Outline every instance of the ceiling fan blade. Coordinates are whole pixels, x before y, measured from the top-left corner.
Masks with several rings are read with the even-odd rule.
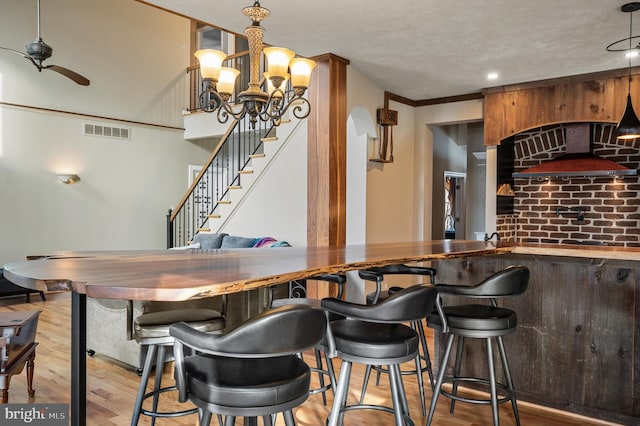
[[[53,71],[57,72],[67,77],[75,82],[80,85],[87,86],[90,84],[90,80],[83,76],[73,71],[63,67],[55,65],[49,65],[42,68],[49,69]]]
[[[17,54],[27,59],[31,62],[39,69],[40,69],[39,65],[36,62],[32,57],[25,53],[14,49],[4,47],[0,47],[0,49],[12,52]]]

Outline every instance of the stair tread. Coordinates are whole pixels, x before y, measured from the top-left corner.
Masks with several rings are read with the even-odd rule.
[[[221,218],[221,215],[219,214],[210,214],[206,216],[209,218]]]
[[[255,172],[251,169],[245,169],[238,172],[240,174],[251,174]]]
[[[231,189],[242,189],[242,186],[240,185],[232,185],[234,186],[229,186],[226,188]]]
[[[263,142],[267,142],[276,141],[278,140],[277,136],[270,136],[272,137],[267,137],[261,138],[262,143]]]
[[[231,204],[231,201],[229,200],[219,200],[215,203],[220,204]]]
[[[251,158],[261,158],[265,157],[265,154],[252,154],[248,156]]]

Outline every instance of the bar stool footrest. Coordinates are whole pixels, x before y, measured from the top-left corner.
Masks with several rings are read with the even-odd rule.
[[[321,387],[310,389],[309,392],[310,395],[321,393],[323,393],[332,388],[332,386],[330,382],[325,385]],[[320,374],[326,376],[330,379],[330,375],[328,371],[314,367],[309,368],[312,373]]]
[[[474,404],[480,404],[487,405],[491,404],[491,399],[486,399],[470,398],[452,394],[453,393],[441,389],[440,394],[453,400]],[[450,377],[444,379],[443,383],[465,382],[478,383],[483,385],[490,386],[490,381],[486,379],[471,377]],[[501,383],[496,383],[496,387],[498,391],[503,391],[504,396],[498,395],[497,400],[499,404],[514,400],[515,399],[514,394],[507,386]],[[470,388],[476,391],[479,389]]]
[[[423,373],[429,371],[430,363],[428,359],[424,355],[420,355],[421,365],[420,371]],[[388,374],[388,368],[383,367],[374,365],[370,368],[374,371],[382,373]],[[416,369],[409,369],[407,370],[401,370],[401,375],[416,375]]]
[[[393,408],[384,406],[364,404],[356,404],[354,405],[349,405],[344,407],[340,410],[341,414],[343,412],[356,410],[363,409],[368,409],[388,412],[389,413],[394,414]],[[415,426],[415,424],[411,418],[407,415],[403,415],[404,422],[406,426]]]
[[[149,417],[164,418],[170,418],[188,415],[193,414],[198,412],[197,406],[183,411],[171,412],[156,412],[141,408],[140,413],[141,415],[145,415]],[[143,405],[145,400],[159,394],[171,391],[177,390],[177,386],[172,386],[168,387],[161,388],[156,391],[152,391],[145,394],[142,401]]]

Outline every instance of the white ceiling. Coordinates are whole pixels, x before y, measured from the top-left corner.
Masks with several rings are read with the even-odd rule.
[[[263,0],[261,4],[272,12],[262,23],[266,43],[289,48],[304,56],[332,53],[350,60],[352,65],[384,90],[416,101],[479,92],[482,88],[628,67],[628,62],[623,53],[610,53],[605,50],[606,45],[629,36],[629,14],[620,11],[625,0],[400,0],[389,2],[369,0]],[[251,22],[241,12],[242,7],[253,4],[251,0],[146,0],[147,2],[237,33],[242,33]],[[492,82],[487,79],[488,72],[497,72],[500,77]],[[640,31],[640,12],[635,12],[634,19]],[[632,65],[640,63],[637,58]]]

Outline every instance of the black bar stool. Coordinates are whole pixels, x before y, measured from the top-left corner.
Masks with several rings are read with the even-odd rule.
[[[310,369],[296,354],[316,345],[327,334],[327,321],[325,313],[320,309],[305,305],[287,305],[265,311],[250,319],[233,330],[220,335],[202,333],[183,323],[171,325],[170,333],[176,340],[174,347],[176,379],[181,403],[190,399],[200,410],[200,425],[209,425],[213,413],[224,416],[224,425],[235,425],[235,417],[244,417],[244,425],[257,425],[257,417],[262,417],[264,424],[269,426],[273,424],[273,415],[282,411],[287,426],[295,426],[292,410],[309,397]]]
[[[429,282],[433,284],[433,278],[436,274],[436,269],[428,267],[410,266],[402,264],[396,264],[379,267],[375,267],[358,271],[360,278],[369,281],[374,281],[376,284],[376,291],[367,295],[366,300],[367,304],[375,304],[386,299],[391,295],[398,291],[402,290],[402,287],[390,287],[387,291],[382,291],[382,285],[385,275],[410,275],[425,276],[429,277]],[[426,416],[426,407],[423,378],[423,374],[426,370],[432,390],[434,386],[434,381],[431,362],[423,325],[422,319],[416,321],[412,321],[410,325],[419,335],[422,351],[416,358],[416,368],[409,370],[402,370],[400,374],[407,375],[416,374],[423,416]],[[376,384],[378,386],[381,372],[388,373],[386,369],[381,368],[377,366],[367,366],[364,376],[363,386],[361,392],[360,403],[363,403],[370,376],[371,370],[376,370]]]
[[[404,289],[390,296],[386,300],[374,305],[362,305],[348,302],[333,298],[322,299],[322,307],[328,312],[343,316],[346,318],[331,321],[329,329],[335,343],[335,350],[327,349],[327,353],[338,357],[343,361],[331,411],[328,421],[328,426],[342,425],[343,414],[347,411],[357,409],[375,409],[393,413],[397,426],[414,424],[410,417],[408,405],[398,364],[414,359],[419,352],[419,337],[413,329],[403,324],[424,318],[433,308],[436,297],[435,287],[428,284],[421,284]],[[393,408],[379,405],[347,405],[346,403],[352,365],[353,362],[369,365],[385,365],[389,371]]]
[[[498,403],[511,401],[517,426],[520,424],[515,392],[502,336],[515,333],[517,324],[517,314],[509,309],[498,307],[497,298],[519,295],[527,290],[530,274],[529,269],[523,266],[511,266],[493,275],[475,286],[465,286],[440,284],[436,285],[438,296],[436,303],[437,313],[430,314],[427,319],[428,326],[438,329],[447,334],[446,344],[434,390],[427,420],[427,426],[431,424],[438,398],[441,394],[451,399],[451,414],[454,409],[456,400],[470,403],[491,405],[494,425],[499,425]],[[465,338],[477,338],[484,339],[486,343],[489,378],[467,377],[460,376],[461,365]],[[490,399],[475,399],[458,395],[458,382],[464,382],[489,386]],[[441,295],[454,295],[472,298],[489,299],[491,304],[472,304],[448,306],[442,306]],[[506,384],[497,383],[493,357],[493,342],[495,338],[503,368]],[[445,376],[446,370],[454,339],[457,335],[458,341],[453,375]],[[447,392],[441,388],[444,382],[452,383],[452,392]],[[498,394],[498,388],[504,396]]]
[[[335,373],[330,359],[325,355],[326,368],[323,367],[322,358],[323,351],[319,347],[315,347],[314,351],[316,363],[316,367],[311,367],[311,371],[318,374],[320,386],[319,388],[310,389],[310,395],[322,393],[323,404],[326,405],[326,391],[330,389],[335,389]],[[273,299],[271,291],[271,308],[293,304],[301,304],[321,308],[321,300],[312,298],[302,297],[293,297]],[[310,280],[323,281],[330,283],[335,284],[337,288],[337,298],[342,300],[344,289],[344,285],[346,282],[346,275],[342,274],[323,274],[312,277],[306,279]],[[329,377],[329,383],[325,385],[324,376]],[[329,320],[337,319],[336,315],[330,315]]]
[[[176,386],[161,387],[162,372],[165,360],[165,349],[174,345],[174,339],[169,332],[171,324],[179,322],[186,322],[192,327],[203,332],[221,332],[225,326],[225,320],[223,314],[213,309],[197,308],[199,309],[178,309],[148,313],[138,316],[134,321],[133,333],[136,341],[142,345],[148,345],[140,383],[135,403],[131,424],[133,426],[137,425],[141,414],[151,417],[151,424],[154,425],[157,417],[165,418],[182,416],[197,412],[196,408],[173,412],[158,412],[159,397],[161,393],[176,390]],[[155,375],[153,391],[146,393],[149,378],[155,361]],[[152,410],[147,410],[142,407],[143,403],[147,398],[152,398]]]

